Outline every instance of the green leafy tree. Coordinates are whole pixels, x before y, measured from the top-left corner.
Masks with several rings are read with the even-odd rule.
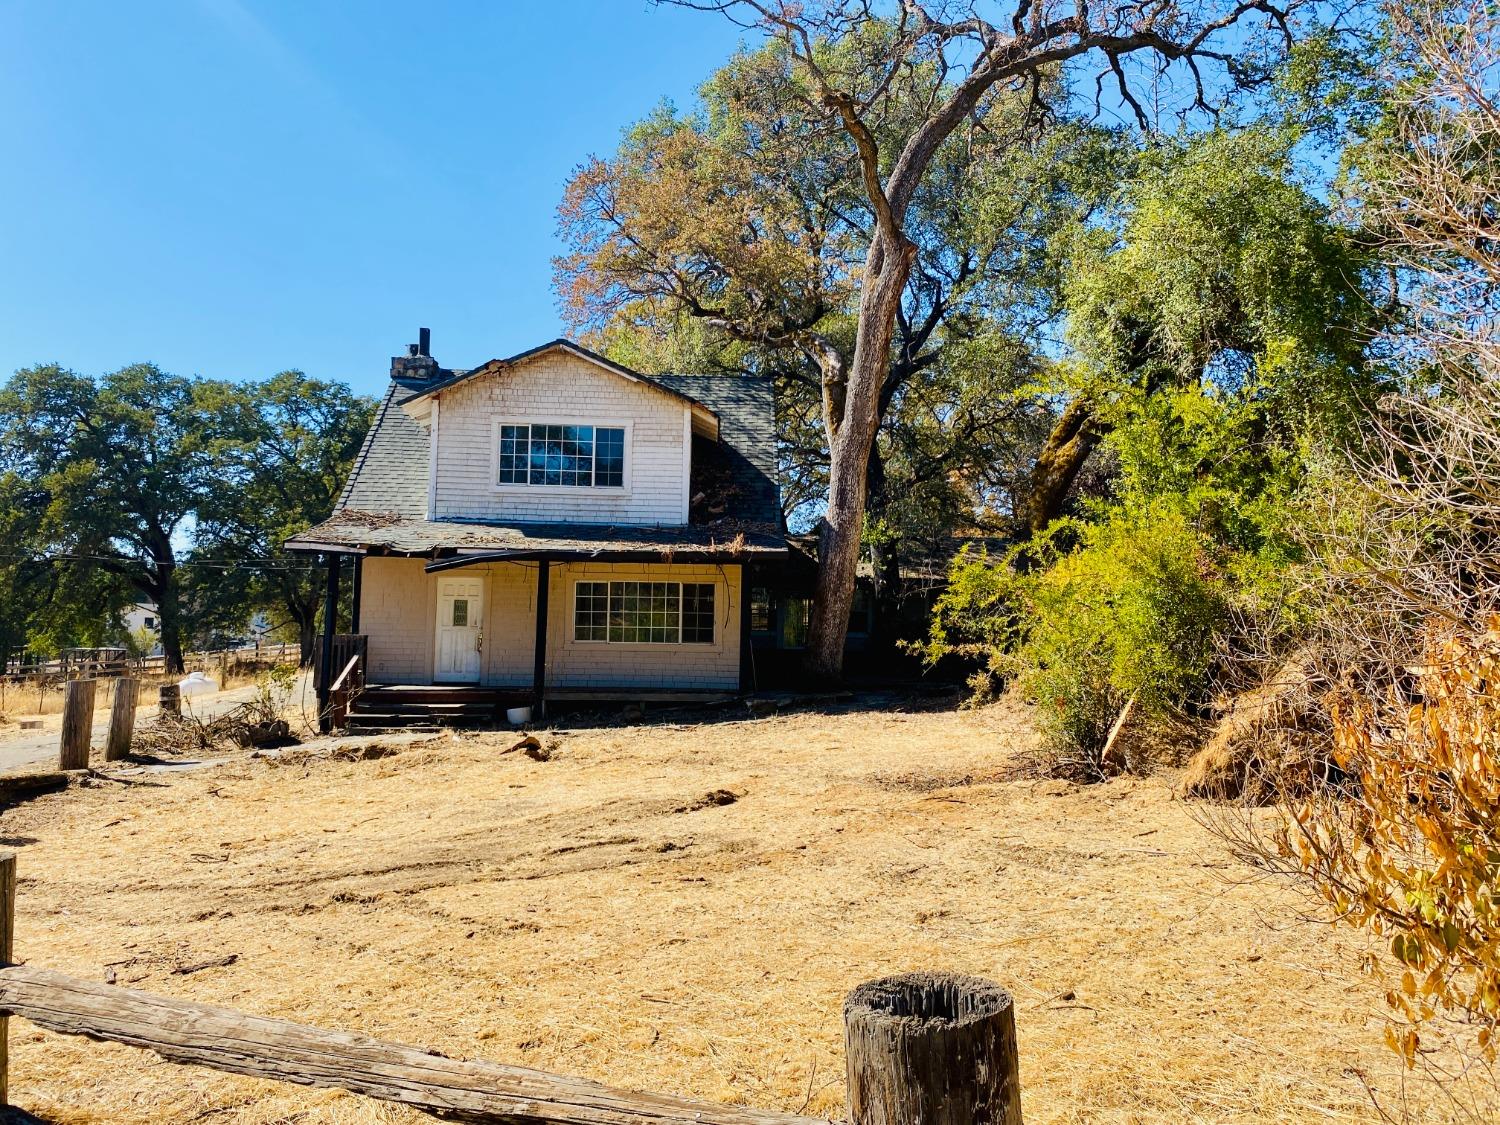
[[[1372,296],[1378,273],[1368,248],[1296,180],[1284,137],[1253,133],[1213,134],[1153,155],[1121,195],[1118,226],[1081,229],[1065,285],[1070,351],[1052,368],[1059,389],[1083,402],[1117,468],[1107,494],[1084,499],[1072,517],[1053,521],[1008,559],[962,558],[934,620],[928,656],[955,650],[984,655],[991,672],[1019,683],[1039,704],[1043,727],[1057,746],[1094,753],[1127,697],[1154,714],[1203,706],[1222,638],[1237,619],[1279,616],[1297,546],[1289,525],[1311,451],[1354,434],[1379,386],[1367,353],[1380,318]]]
[[[875,216],[856,159],[839,134],[799,112],[810,87],[793,51],[774,44],[738,55],[704,84],[698,109],[686,115],[663,108],[628,131],[617,153],[582,165],[569,184],[559,215],[571,252],[558,260],[558,284],[569,318],[616,359],[645,370],[743,370],[776,378],[785,500],[793,522],[823,513],[831,477],[829,434],[842,413],[842,383],[855,355],[858,284]],[[1128,156],[1112,133],[1065,120],[1035,129],[1027,96],[1012,93],[987,102],[968,131],[942,147],[910,205],[906,226],[915,255],[877,397],[880,430],[865,467],[867,512],[890,535],[866,534],[863,546],[877,557],[877,579],[896,573],[899,551],[917,552],[1011,503],[1011,477],[1027,462],[1046,420],[1029,388],[1045,328],[1056,313],[1058,232],[1087,217],[1117,179]],[[892,86],[880,143],[894,147],[930,97],[930,64]],[[873,22],[835,53],[889,47],[894,30]]]
[[[1286,433],[1316,416],[1324,423],[1358,417],[1356,402],[1368,398],[1376,378],[1365,357],[1381,315],[1370,247],[1357,233],[1340,226],[1300,177],[1295,160],[1300,132],[1270,127],[1211,133],[1154,148],[1118,197],[1113,221],[1078,228],[1064,283],[1070,361],[1054,367],[1054,389],[1066,404],[1037,464],[1021,511],[1031,532],[1039,533],[1062,512],[1067,492],[1087,459],[1142,395],[1210,385],[1254,403],[1263,427]]]
[[[94,380],[52,364],[20,370],[0,391],[0,466],[24,484],[27,540],[35,554],[80,562],[121,581],[158,607],[162,645],[170,670],[183,668],[183,626],[178,553],[191,531],[191,517],[215,483],[213,460],[203,440],[202,383],[169,374],[150,364],[135,364]]]
[[[64,648],[76,646],[96,647],[114,640],[123,609],[138,596],[125,582],[80,560],[50,559],[35,552],[33,531],[47,499],[13,471],[0,474],[0,555],[0,659],[27,653],[48,658]]]
[[[848,360],[824,350],[819,365],[829,460],[828,489],[820,527],[820,566],[808,647],[810,672],[825,677],[839,676],[863,532],[870,462],[893,356],[901,354],[897,335],[922,244],[911,223],[921,195],[934,188],[947,153],[990,134],[983,126],[993,105],[1023,90],[1040,116],[1071,86],[1057,77],[1068,66],[1096,65],[1101,79],[1114,78],[1120,99],[1150,124],[1132,85],[1145,69],[1159,79],[1180,73],[1190,105],[1208,110],[1212,96],[1267,79],[1293,37],[1290,17],[1305,4],[1213,2],[1150,7],[1121,3],[1094,5],[1062,15],[1031,4],[934,4],[905,0],[883,21],[868,0],[846,0],[810,5],[784,0],[679,0],[684,6],[717,10],[758,30],[788,59],[797,82],[784,102],[783,118],[791,127],[838,132],[845,161],[850,161],[870,219],[855,240],[861,261],[852,289]],[[1020,140],[1012,134],[998,137],[1003,148]]]
[[[242,630],[249,614],[258,610],[295,630],[304,664],[312,660],[323,587],[322,575],[304,557],[287,554],[282,543],[332,511],[371,423],[374,402],[354,394],[346,384],[311,378],[298,371],[286,371],[260,383],[218,384],[204,390],[204,408],[213,421],[208,443],[216,469],[216,483],[199,504],[192,559],[194,597],[206,622],[230,633]]]

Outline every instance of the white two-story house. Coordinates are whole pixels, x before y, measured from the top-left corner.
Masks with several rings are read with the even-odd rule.
[[[352,634],[363,637],[364,679],[379,685],[471,685],[505,690],[535,699],[739,690],[745,677],[751,619],[745,567],[779,561],[788,551],[776,484],[772,388],[765,380],[739,376],[643,376],[563,339],[467,370],[444,370],[431,358],[425,329],[420,343],[392,361],[391,383],[336,509],[327,520],[289,541],[290,549],[355,559]]]

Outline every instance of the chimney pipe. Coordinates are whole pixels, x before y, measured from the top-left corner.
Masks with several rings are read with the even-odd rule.
[[[421,356],[431,356],[430,347],[431,333],[429,328],[423,327],[419,329],[419,341],[417,354]]]

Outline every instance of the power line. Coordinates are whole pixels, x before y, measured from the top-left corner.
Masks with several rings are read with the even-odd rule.
[[[252,558],[230,561],[222,561],[190,558],[174,562],[174,567],[180,569],[195,567],[228,571],[250,567],[257,569],[290,573],[310,573],[324,568],[313,564],[289,564],[282,560],[271,558]],[[144,563],[140,560],[127,557],[68,553],[52,555],[0,552],[0,559],[50,564],[70,562]]]

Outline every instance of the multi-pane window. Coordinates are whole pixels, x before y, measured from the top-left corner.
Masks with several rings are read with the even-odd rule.
[[[772,608],[769,590],[765,587],[752,587],[750,611],[751,617],[751,630],[757,632],[769,632],[772,627]]]
[[[608,582],[580,582],[576,584],[575,599],[575,639],[585,641],[607,641],[608,613]]]
[[[810,605],[806,598],[788,597],[783,604],[782,637],[783,648],[805,648],[807,638]]]
[[[610,582],[610,612],[608,641],[624,643],[680,643],[680,585],[676,583]]]
[[[532,423],[528,424],[502,424],[499,428],[498,483],[585,487],[622,487],[624,483],[624,428]]]
[[[714,602],[715,586],[710,583],[684,583],[682,587],[682,643],[693,643],[712,644],[714,640]]]
[[[639,582],[614,581],[610,582],[578,582],[575,586],[574,639],[580,641],[604,641],[618,643],[676,644],[713,644],[715,624],[715,586],[711,583]]]
[[[624,482],[624,428],[596,427],[595,432],[594,471],[594,486],[599,487],[622,487]]]

